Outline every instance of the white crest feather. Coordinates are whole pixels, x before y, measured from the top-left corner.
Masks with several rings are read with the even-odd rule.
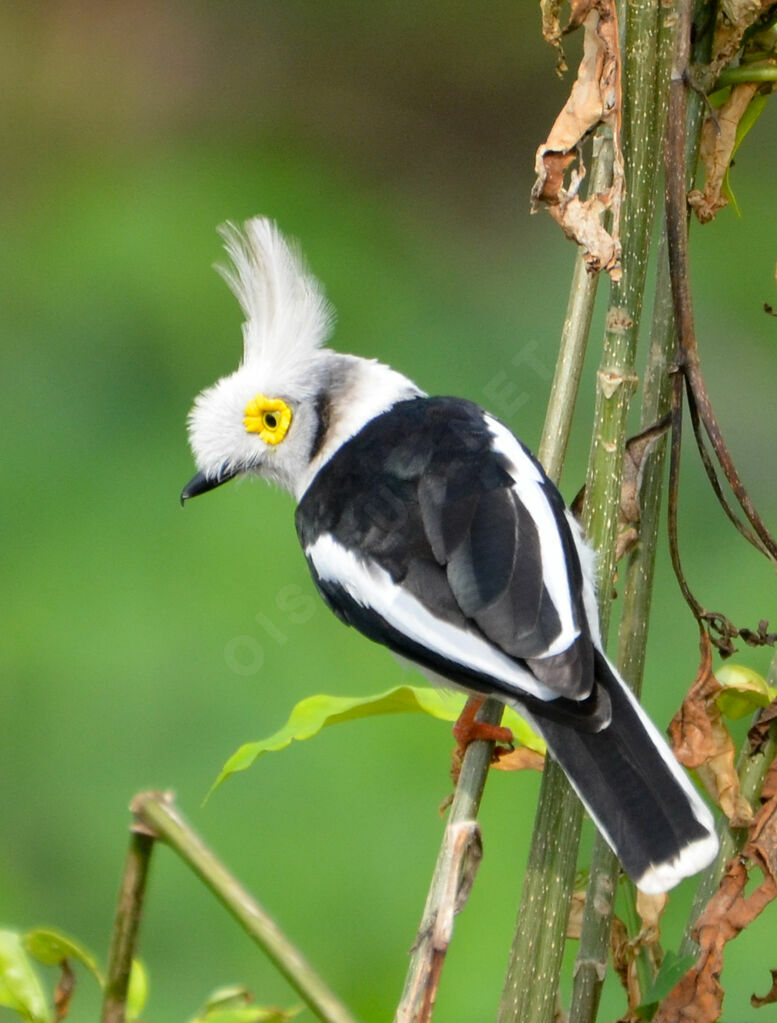
[[[245,222],[243,232],[233,223],[224,224],[219,230],[232,266],[217,268],[236,296],[246,316],[243,328],[244,351],[243,364],[250,363],[261,367],[262,377],[288,381],[309,367],[313,353],[329,338],[334,322],[334,314],[317,279],[310,273],[300,252],[284,238],[274,223],[266,218],[257,217]]]

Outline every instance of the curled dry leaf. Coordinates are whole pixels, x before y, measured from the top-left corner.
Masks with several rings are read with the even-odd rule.
[[[752,995],[750,1000],[751,1004],[754,1008],[759,1008],[765,1005],[777,1002],[777,970],[771,969],[772,982],[771,989],[765,996]]]
[[[701,949],[696,964],[687,972],[661,1004],[652,1023],[713,1023],[720,1018],[724,993],[720,983],[725,945],[747,927],[777,895],[777,795],[773,795],[762,807],[753,822],[750,837],[741,856],[730,861],[719,888],[697,921],[693,934]],[[749,896],[745,894],[749,878],[747,860],[758,864],[765,878]],[[773,762],[769,773],[777,772]]]
[[[721,0],[720,7],[713,39],[711,57],[708,67],[708,75],[713,83],[720,73],[738,54],[746,31],[772,6],[774,0]]]
[[[620,514],[625,523],[638,523],[640,519],[640,508],[639,499],[647,458],[659,440],[667,434],[670,423],[670,416],[668,415],[627,440],[625,449]]]
[[[705,186],[703,191],[695,189],[688,194],[688,201],[700,222],[705,223],[713,219],[718,211],[727,205],[729,200],[722,193],[724,181],[736,143],[737,127],[759,87],[759,83],[743,83],[733,87],[730,96],[722,106],[705,120],[702,130],[700,155],[705,171]]]
[[[573,0],[568,31],[582,24],[584,31],[583,56],[568,99],[558,116],[547,139],[538,149],[535,164],[537,179],[532,191],[533,209],[543,202],[567,236],[583,247],[587,266],[592,273],[604,269],[616,280],[620,275],[621,246],[619,236],[620,209],[624,188],[623,162],[620,147],[621,94],[618,25],[614,0]],[[581,157],[581,144],[600,124],[611,127],[614,143],[613,181],[609,189],[583,201],[577,194],[586,172]],[[612,232],[608,232],[600,222],[606,209],[612,209]],[[549,24],[558,24],[558,6],[553,6]],[[578,166],[571,170],[567,184],[567,172],[577,160]]]
[[[613,920],[611,936],[611,949],[614,968],[621,984],[626,992],[628,1001],[628,1010],[617,1023],[636,1023],[639,1019],[636,1013],[636,1007],[641,1003],[642,995],[637,973],[635,947],[629,938],[625,924],[616,916]]]
[[[493,769],[508,771],[530,770],[543,771],[545,760],[544,755],[526,747],[520,746],[506,752],[500,753],[491,765]]]
[[[564,0],[541,0],[542,31],[544,40],[556,49],[557,57],[557,72],[560,76],[568,69],[561,41],[563,34],[560,19],[560,12]]]
[[[747,827],[752,820],[753,812],[747,801],[740,793],[739,780],[735,765],[735,747],[716,700],[723,687],[713,674],[710,644],[708,637],[704,633],[700,642],[701,662],[697,676],[680,709],[670,724],[669,732],[673,750],[678,760],[689,769],[695,769],[705,787],[719,804],[733,827]]]
[[[611,935],[611,948],[614,967],[628,998],[628,1010],[617,1023],[636,1023],[642,1018],[638,1009],[643,1003],[647,992],[642,990],[636,961],[645,949],[654,972],[659,968],[664,955],[660,946],[660,919],[668,901],[668,896],[664,893],[657,895],[649,895],[637,890],[636,908],[641,920],[640,932],[633,938],[629,938],[625,925],[618,917],[614,917]]]
[[[753,753],[758,752],[762,749],[768,738],[772,726],[777,718],[777,698],[766,707],[762,709],[755,722],[748,731],[748,738]]]

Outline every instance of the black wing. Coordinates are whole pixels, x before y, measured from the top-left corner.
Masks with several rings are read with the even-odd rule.
[[[320,471],[297,508],[297,529],[307,553],[325,533],[346,551],[356,552],[363,563],[377,565],[439,620],[480,636],[529,673],[556,696],[583,701],[592,690],[593,650],[582,598],[582,573],[561,498],[530,454],[519,445],[520,465],[501,448],[482,410],[472,403],[452,398],[418,398],[400,403],[372,421],[346,443]],[[490,675],[475,686],[472,676],[462,680],[438,654],[432,658],[374,607],[366,593],[357,601],[336,578],[324,578],[312,558],[313,575],[326,600],[340,616],[373,638],[462,684],[487,691],[497,688],[515,694],[516,687]],[[555,599],[550,595],[543,556],[553,545],[565,578],[555,580]],[[537,523],[525,499],[527,495],[545,511],[544,528],[550,523],[554,535],[542,542]],[[524,472],[524,480],[516,487],[516,474]]]

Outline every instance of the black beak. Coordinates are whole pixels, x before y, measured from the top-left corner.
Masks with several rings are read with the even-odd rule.
[[[209,477],[201,472],[197,473],[187,484],[183,489],[180,496],[181,505],[183,506],[186,500],[203,494],[225,483],[237,475],[237,471],[227,470],[222,468],[215,477]]]

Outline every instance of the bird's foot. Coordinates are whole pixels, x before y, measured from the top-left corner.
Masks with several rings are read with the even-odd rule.
[[[513,751],[513,734],[509,728],[476,720],[476,715],[485,700],[481,697],[470,696],[453,728],[453,734],[457,744],[452,754],[451,776],[456,784],[459,776],[465,752],[469,744],[476,740],[483,740],[495,743],[492,755],[492,762],[497,762],[500,758]]]

